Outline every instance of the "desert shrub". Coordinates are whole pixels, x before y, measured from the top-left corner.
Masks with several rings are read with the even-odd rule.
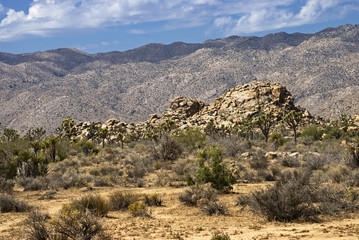
[[[110,210],[127,210],[130,205],[140,199],[140,195],[139,194],[135,194],[131,192],[116,191],[109,196],[109,206]]]
[[[15,182],[13,180],[9,179],[1,178],[0,176],[0,192],[12,192],[13,188],[14,188]]]
[[[341,138],[345,136],[345,131],[337,126],[327,126],[324,130],[324,134],[323,140],[330,139],[337,139]]]
[[[149,217],[150,215],[147,211],[145,203],[141,201],[137,201],[129,205],[128,209],[132,216],[137,217]]]
[[[232,189],[232,184],[235,184],[235,179],[231,172],[223,162],[222,158],[223,154],[223,149],[216,145],[212,145],[204,148],[205,149],[197,151],[197,155],[198,171],[195,173],[194,180],[191,176],[187,176],[187,183],[188,185],[210,183],[213,188],[222,191],[227,191]]]
[[[275,132],[271,134],[269,139],[272,143],[273,141],[273,146],[275,150],[277,150],[279,146],[283,146],[285,142],[285,140],[280,132]]]
[[[226,205],[218,201],[210,201],[207,199],[203,198],[198,201],[198,206],[199,206],[201,211],[207,215],[229,215],[229,211]]]
[[[218,200],[216,190],[212,189],[212,188],[205,185],[196,185],[191,187],[191,188],[186,190],[178,196],[179,201],[185,205],[190,206],[197,206],[198,203],[201,199],[205,199],[209,201],[209,202],[213,202]]]
[[[301,137],[309,137],[313,139],[315,141],[321,140],[322,136],[323,136],[324,130],[316,125],[311,125],[302,130]]]
[[[0,195],[0,212],[4,213],[9,212],[24,212],[30,210],[31,208],[29,205],[24,202],[17,200],[10,196],[4,195]]]
[[[65,205],[56,217],[51,223],[54,230],[55,239],[69,239],[76,240],[80,239],[89,240],[94,239],[96,236],[99,239],[104,239],[102,226],[99,222],[97,217],[95,216],[87,209],[83,212],[76,210],[72,209]]]
[[[324,157],[319,155],[307,154],[305,156],[304,154],[303,160],[305,163],[304,165],[308,168],[312,170],[319,170],[323,169],[324,166],[328,164],[328,160]]]
[[[295,157],[284,157],[281,161],[281,165],[285,167],[291,167],[289,168],[299,167],[301,164],[299,160]]]
[[[77,143],[78,146],[86,156],[91,154],[95,154],[99,153],[100,149],[95,147],[94,143],[91,141],[82,140]]]
[[[61,176],[57,176],[61,179],[58,179],[58,187],[62,187],[65,189],[67,189],[71,187],[76,187],[78,188],[86,186],[86,179],[80,174],[79,174],[73,170],[69,169],[71,170],[64,172],[66,173]]]
[[[166,134],[164,135],[163,135],[158,146],[154,146],[151,150],[151,155],[154,160],[165,161],[173,161],[177,159],[182,153],[182,149],[179,143],[173,138],[167,134]]]
[[[307,220],[319,214],[312,203],[311,198],[310,191],[307,186],[301,186],[293,182],[282,184],[277,184],[264,190],[257,191],[252,193],[252,199],[249,204],[252,210],[253,211],[258,212],[263,215],[269,220],[282,221],[286,222],[301,218],[303,218]]]
[[[260,152],[257,153],[253,155],[252,160],[250,162],[250,166],[252,169],[261,170],[267,169],[269,165],[269,160],[265,157],[264,153],[260,151]]]
[[[176,139],[180,144],[186,148],[191,150],[195,150],[201,148],[203,148],[205,145],[205,139],[206,139],[205,135],[200,129],[196,128],[190,128],[186,130],[181,132],[177,135]]]
[[[348,177],[350,174],[350,170],[347,166],[343,165],[333,166],[332,164],[329,170],[328,169],[328,174],[330,178],[333,183],[341,183],[345,181]]]
[[[154,194],[149,195],[145,194],[143,197],[144,199],[144,203],[149,206],[161,206],[162,204],[162,198],[156,193]]]
[[[17,183],[21,186],[24,187],[24,191],[35,191],[48,189],[48,185],[49,185],[48,179],[43,177],[39,178],[26,178],[22,177],[17,179]]]
[[[48,225],[48,221],[51,217],[47,214],[42,213],[37,210],[35,210],[30,212],[27,218],[24,223],[26,228],[25,230],[27,238],[27,239],[32,240],[44,240],[51,239],[52,234],[50,229]]]
[[[346,153],[346,157],[347,165],[353,168],[359,168],[359,137],[357,137],[354,141],[353,143],[349,144],[346,148],[347,152]]]
[[[230,240],[230,236],[226,233],[222,232],[216,232],[212,234],[211,240]]]
[[[185,161],[176,161],[176,163],[172,165],[171,170],[174,172],[179,176],[184,176],[186,171],[186,169],[191,162],[192,161],[187,160]]]
[[[156,174],[156,179],[155,184],[158,186],[162,186],[160,187],[166,186],[170,184],[172,180],[168,172],[161,171]]]
[[[237,136],[231,136],[229,137],[220,139],[215,141],[218,145],[220,145],[224,150],[224,154],[227,156],[234,157],[238,154],[237,153],[241,152],[245,149],[244,142],[239,140]]]
[[[138,165],[134,165],[127,169],[127,173],[128,177],[136,179],[141,178],[143,178],[145,176],[146,172],[146,167],[142,164],[136,164]]]
[[[112,182],[110,181],[111,179],[111,177],[101,176],[102,177],[95,178],[93,181],[95,187],[100,187],[113,186]]]
[[[106,216],[109,210],[109,204],[105,199],[98,195],[95,195],[91,194],[93,195],[88,195],[81,198],[82,199],[75,200],[68,205],[68,209],[71,211],[78,211],[83,213],[87,211],[88,210],[94,215],[100,217]]]
[[[281,179],[273,186],[271,186],[266,189],[254,192],[251,195],[239,198],[238,204],[245,206],[245,205],[249,205],[252,211],[259,213],[266,217],[269,220],[288,222],[295,220],[317,220],[317,215],[322,214],[331,215],[339,213],[342,211],[349,211],[355,209],[357,205],[358,198],[356,194],[351,194],[355,197],[348,198],[347,190],[342,187],[336,187],[325,184],[312,183],[310,180],[313,172],[306,170],[302,171],[284,171],[281,175]]]
[[[345,180],[346,180],[345,184],[348,186],[353,187],[359,187],[359,171],[357,170],[353,170],[355,171],[350,172],[350,174],[346,176]]]

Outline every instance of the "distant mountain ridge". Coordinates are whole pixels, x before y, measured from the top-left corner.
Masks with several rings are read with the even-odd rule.
[[[113,117],[128,122],[144,121],[149,114],[163,112],[167,107],[168,102],[177,96],[192,97],[209,103],[234,86],[254,81],[271,82],[279,82],[285,85],[295,98],[296,103],[306,108],[314,115],[330,118],[335,118],[342,113],[353,114],[359,112],[359,72],[359,25],[345,25],[337,28],[328,28],[314,34],[305,34],[299,33],[289,34],[282,32],[259,37],[244,37],[234,36],[223,39],[208,40],[202,43],[188,44],[179,41],[168,45],[158,44],[149,44],[129,51],[88,54],[75,49],[59,49],[40,52],[20,54],[0,53],[0,121],[5,126],[14,128],[23,132],[30,128],[45,126],[48,130],[52,130],[61,123],[62,119],[70,115],[78,121],[104,121]]]

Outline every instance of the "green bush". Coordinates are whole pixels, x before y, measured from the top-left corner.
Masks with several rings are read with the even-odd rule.
[[[311,137],[315,141],[321,140],[322,136],[323,136],[324,130],[316,125],[310,125],[303,130],[301,134],[302,137]]]
[[[216,145],[212,145],[204,148],[205,149],[197,151],[197,161],[199,169],[195,174],[194,179],[191,176],[187,175],[187,185],[193,185],[193,183],[200,184],[210,183],[213,188],[222,191],[226,191],[230,190],[235,182],[235,178],[225,164],[222,159],[223,153],[223,149]]]
[[[205,135],[200,129],[196,128],[190,128],[182,132],[180,132],[176,138],[176,140],[186,148],[188,149],[195,150],[201,148],[203,148],[205,145]]]

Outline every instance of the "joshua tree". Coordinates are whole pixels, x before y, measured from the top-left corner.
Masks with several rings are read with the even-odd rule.
[[[19,135],[17,131],[15,129],[5,128],[4,127],[3,134],[8,142],[12,142],[16,140],[17,138],[18,140]]]
[[[248,141],[251,135],[253,138],[253,133],[254,123],[251,118],[249,118],[245,120],[241,123],[239,130],[242,132],[245,132],[246,140]]]
[[[60,128],[57,129],[57,130],[62,137],[68,137],[66,138],[71,139],[71,137],[76,135],[77,131],[75,127],[75,121],[69,116],[65,119],[64,119],[62,123]]]
[[[104,149],[105,144],[105,140],[108,136],[109,132],[107,128],[100,128],[97,133],[98,137],[102,140],[102,146]]]
[[[255,124],[261,131],[265,138],[265,141],[268,142],[268,141],[270,130],[275,123],[275,118],[272,113],[273,112],[269,112],[267,113],[261,113],[258,118],[255,122]]]
[[[117,135],[117,139],[120,141],[121,145],[121,149],[123,149],[124,142],[126,138],[126,137],[125,133],[121,132],[120,131]]]
[[[297,112],[293,110],[287,114],[283,119],[283,122],[290,127],[293,131],[294,135],[294,140],[296,144],[297,138],[297,128],[299,124],[303,118],[303,115],[301,111]]]
[[[54,163],[56,159],[56,155],[57,151],[56,147],[59,141],[59,138],[56,136],[49,136],[45,138],[44,142],[45,146],[49,151],[50,158],[51,158]]]

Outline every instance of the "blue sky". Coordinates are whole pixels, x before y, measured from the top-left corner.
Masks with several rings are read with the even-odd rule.
[[[90,53],[113,51],[123,51],[151,43],[162,43],[167,44],[178,41],[190,43],[202,42],[208,39],[222,38],[234,35],[248,36],[252,35],[259,36],[275,32],[284,31],[289,33],[298,32],[311,33],[319,31],[327,27],[335,27],[345,24],[359,24],[359,0],[215,0],[0,0],[0,52],[20,53],[40,51],[59,48],[72,47]]]

